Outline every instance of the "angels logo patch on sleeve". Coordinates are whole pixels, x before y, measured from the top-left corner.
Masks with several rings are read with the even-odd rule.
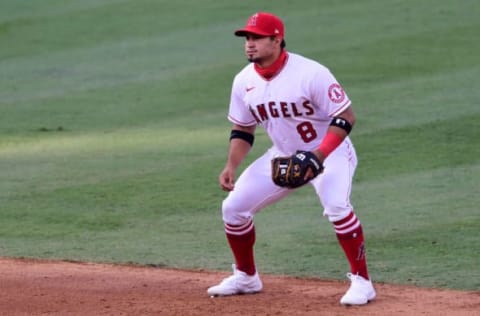
[[[328,93],[329,99],[333,102],[338,104],[343,102],[344,101],[346,96],[345,92],[341,86],[341,85],[337,83],[334,83],[330,85],[328,89]]]

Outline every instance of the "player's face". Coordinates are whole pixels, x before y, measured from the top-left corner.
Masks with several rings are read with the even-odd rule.
[[[245,52],[247,57],[250,62],[256,63],[262,67],[267,67],[275,61],[278,56],[280,51],[279,48],[280,39],[276,37],[265,37],[252,34],[247,34],[245,38]]]

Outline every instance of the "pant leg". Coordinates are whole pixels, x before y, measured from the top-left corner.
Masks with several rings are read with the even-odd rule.
[[[239,177],[235,184],[234,190],[229,193],[227,197],[223,202],[222,207],[223,218],[225,231],[228,242],[235,260],[236,269],[250,275],[256,274],[256,268],[254,256],[254,246],[256,238],[255,227],[253,221],[253,216],[263,208],[287,195],[289,190],[281,188],[275,185],[271,179],[271,158],[275,155],[272,149],[250,164]]]
[[[348,138],[345,142],[330,155],[325,162],[325,173],[313,184],[320,199],[324,207],[324,214],[332,224],[339,242],[349,263],[351,273],[355,275],[359,275],[368,280],[369,276],[367,265],[363,229],[360,221],[357,217],[350,202],[350,196],[353,177],[357,162],[354,148]]]
[[[342,144],[328,156],[324,163],[325,169],[323,173],[311,182],[324,208],[324,215],[327,216],[330,222],[334,222],[342,219],[349,215],[353,208],[350,202],[350,197],[354,173],[357,165],[357,157],[353,145],[348,137]]]
[[[285,197],[290,191],[290,190],[279,187],[274,184],[271,178],[271,160],[276,154],[274,149],[270,149],[263,155],[250,164],[237,179],[234,190],[230,192],[223,202],[222,206],[223,222],[234,225],[241,225],[247,222],[259,211],[269,205]]]

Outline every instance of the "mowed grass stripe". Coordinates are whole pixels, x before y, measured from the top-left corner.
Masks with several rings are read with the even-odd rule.
[[[480,151],[480,126],[477,122],[480,118],[480,113],[472,113],[472,115],[459,117],[417,125],[413,124],[399,129],[383,130],[377,133],[361,135],[355,138],[360,162],[362,166],[358,171],[357,176],[359,180],[384,177],[393,174],[411,173],[420,170],[433,169],[450,166],[455,166],[475,163],[479,161]]]
[[[480,137],[467,137],[471,135],[480,135],[480,130],[476,122],[480,118],[480,114],[426,124],[414,125],[404,128],[385,131],[373,134],[368,134],[355,138],[361,166],[357,172],[357,179],[361,181],[395,174],[408,173],[419,170],[440,168],[446,166],[476,163],[480,152]],[[43,159],[73,159],[77,156],[82,160],[93,155],[107,159],[120,153],[129,152],[132,157],[140,156],[142,152],[148,153],[162,151],[166,156],[166,150],[171,155],[182,152],[194,152],[203,148],[216,147],[222,143],[226,144],[224,132],[220,128],[208,130],[190,130],[180,129],[176,132],[172,130],[152,129],[117,131],[113,133],[72,136],[61,136],[42,139],[35,139],[31,142],[6,146],[1,149],[3,165],[16,164],[22,161],[26,163],[32,163],[34,158],[37,162]]]
[[[370,179],[358,182],[353,192],[353,198],[359,213],[368,218],[365,224],[375,235],[379,237],[393,233],[405,233],[423,226],[434,226],[446,220],[474,221],[477,212],[475,206],[478,201],[474,198],[478,189],[475,184],[476,180],[480,174],[480,163],[451,167],[421,170],[405,174],[392,174],[380,179]]]
[[[212,127],[208,129],[190,130],[185,127],[181,127],[164,129],[160,127],[120,129],[112,132],[80,133],[71,135],[67,132],[54,131],[48,132],[38,132],[38,134],[47,134],[43,137],[33,138],[29,141],[7,144],[0,148],[1,160],[6,161],[10,158],[17,160],[23,160],[60,157],[71,158],[78,154],[92,155],[113,154],[122,152],[131,153],[150,151],[166,151],[173,153],[184,151],[196,150],[202,147],[206,148],[215,147],[222,143],[228,144],[228,133],[218,127]]]
[[[127,2],[130,0],[92,0],[74,1],[44,0],[41,2],[20,2],[16,0],[2,0],[2,9],[0,12],[0,23],[4,23],[10,21],[21,20],[25,21],[29,19],[43,17],[52,17],[64,15],[68,13],[95,9],[107,5],[117,4],[123,2]]]
[[[17,13],[17,18],[8,20],[0,23],[0,31],[4,36],[5,41],[11,43],[6,50],[0,51],[0,59],[9,58],[20,56],[44,55],[54,51],[59,51],[74,48],[95,46],[99,43],[113,41],[120,41],[130,38],[142,38],[195,29],[202,25],[208,25],[212,27],[224,23],[231,23],[231,16],[238,14],[226,5],[220,5],[213,1],[205,0],[201,2],[193,1],[188,1],[188,10],[180,9],[178,3],[171,3],[163,1],[155,2],[144,0],[136,1],[91,1],[82,5],[62,4],[49,5],[45,3],[41,4],[49,10],[37,10],[35,14],[25,14]],[[216,7],[214,20],[210,17],[208,9],[212,6]],[[18,8],[18,1],[14,1],[13,7]],[[30,9],[24,8],[25,11],[35,12],[34,8]],[[51,5],[55,8],[50,11]],[[202,12],[206,14],[198,14]]]
[[[96,89],[104,87],[113,87],[141,82],[161,81],[181,76],[190,77],[192,72],[196,73],[211,69],[212,65],[227,64],[232,54],[232,47],[228,45],[222,45],[226,40],[222,30],[217,25],[204,29],[190,30],[185,33],[178,32],[159,37],[144,39],[126,39],[116,42],[104,44],[99,44],[91,48],[76,50],[67,50],[46,55],[41,55],[21,60],[0,62],[2,76],[0,80],[2,87],[0,95],[5,103],[13,103],[55,96],[62,96],[81,91]],[[218,47],[215,54],[210,54],[210,48],[200,44],[202,40],[190,41],[178,41],[178,38],[196,38],[205,33],[212,34],[212,39],[208,44]],[[192,59],[192,51],[196,52]]]

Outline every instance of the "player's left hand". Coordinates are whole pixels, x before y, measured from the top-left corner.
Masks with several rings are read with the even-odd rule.
[[[305,184],[323,172],[324,166],[314,153],[309,151],[297,151],[297,153],[289,157],[279,157],[272,159],[272,179],[275,184],[279,186],[294,189],[292,188],[297,188]]]

